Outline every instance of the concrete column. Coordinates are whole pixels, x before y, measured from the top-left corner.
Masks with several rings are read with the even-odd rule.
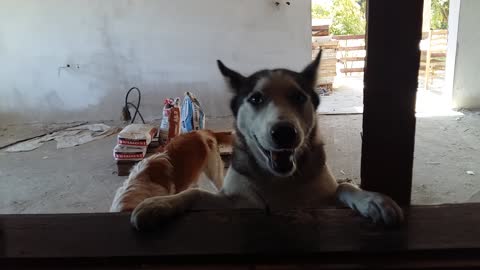
[[[480,1],[476,0],[451,0],[450,14],[452,18],[449,22],[451,30],[449,37],[449,47],[448,53],[450,58],[447,64],[447,75],[452,82],[452,86],[453,107],[457,108],[474,109],[480,109],[480,53],[479,49],[480,43],[480,31],[477,30],[480,23],[480,18],[477,11],[480,10]],[[458,27],[456,30],[454,16],[458,19]]]

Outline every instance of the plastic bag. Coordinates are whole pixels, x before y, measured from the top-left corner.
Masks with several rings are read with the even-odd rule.
[[[180,113],[181,115],[180,108],[180,98],[176,98],[174,105],[170,110],[168,121],[168,142],[172,139],[180,134]]]
[[[169,141],[170,117],[171,112],[175,105],[175,100],[172,98],[168,98],[164,100],[164,105],[162,113],[162,117],[158,133],[159,142],[163,145],[167,143]]]
[[[195,130],[205,129],[205,116],[202,108],[200,103],[192,93],[186,92],[183,102],[181,110],[181,115],[182,133],[186,133]]]

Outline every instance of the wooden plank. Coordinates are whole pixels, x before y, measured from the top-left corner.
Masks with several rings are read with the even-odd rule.
[[[329,29],[329,25],[315,25],[317,26],[312,26],[312,31],[320,31],[327,30]]]
[[[336,72],[336,63],[334,64],[322,66],[321,65],[318,71],[318,73],[325,73]]]
[[[336,71],[335,67],[330,67],[332,68],[324,69],[319,69],[318,74],[324,74],[322,75],[329,74],[333,74],[331,73],[335,74],[336,72]],[[334,74],[333,76],[335,76]]]
[[[315,43],[312,43],[312,50],[319,50],[321,47],[322,51],[324,49],[337,49],[338,47],[338,45],[319,45]]]
[[[434,35],[430,38],[434,41],[438,42],[442,41],[440,42],[444,42],[446,43],[448,39],[448,36],[446,35],[444,36]]]
[[[432,59],[430,64],[431,66],[440,65],[445,65],[445,60],[443,59]],[[427,63],[421,63],[421,66],[423,66]]]
[[[352,62],[365,61],[365,57],[343,57],[339,59],[341,60],[339,61],[346,62]]]
[[[432,33],[435,35],[448,35],[448,30],[446,29],[438,29],[436,30],[432,30]]]
[[[336,64],[337,60],[336,58],[321,58],[320,66],[328,65],[332,64]]]
[[[361,39],[365,39],[365,35],[336,35],[332,36],[332,39],[339,40],[350,40]]]
[[[335,53],[337,48],[338,48],[338,44],[327,44],[315,42],[312,42],[312,48],[313,50],[317,50],[321,49],[325,51],[326,52],[331,53]]]
[[[339,42],[340,41],[331,39],[331,37],[312,37],[312,42],[316,42],[321,44],[330,45],[338,45]]]
[[[432,30],[432,34],[435,35],[444,36],[448,36],[448,30],[445,30],[442,29],[438,30]],[[429,31],[424,31],[426,32],[422,32],[422,39],[424,39],[428,37],[429,33]]]
[[[336,50],[341,51],[359,51],[364,50],[367,48],[364,46],[353,46],[349,47],[340,47]]]
[[[327,73],[319,74],[319,80],[320,82],[324,81],[323,82],[327,81],[329,82],[333,82],[334,79],[337,74],[335,73],[337,72],[330,72],[332,73]]]
[[[312,36],[327,36],[329,35],[329,31],[327,28],[326,30],[316,31],[312,32]]]
[[[415,135],[415,105],[420,57],[419,44],[421,37],[422,15],[423,1],[405,1],[400,5],[391,5],[388,1],[380,0],[369,0],[368,5],[367,24],[367,59],[365,69],[363,126],[361,167],[361,186],[365,189],[384,193],[390,196],[401,205],[409,205],[411,196],[413,159]],[[401,80],[397,75],[402,73]]]
[[[339,70],[341,71],[339,72],[344,73],[351,73],[364,72],[364,68],[343,68]]]
[[[434,57],[444,57],[448,56],[446,54],[446,52],[432,52],[431,55],[432,59]]]
[[[325,209],[297,211],[273,211],[269,216],[259,210],[236,210],[192,211],[188,215],[172,220],[170,224],[160,227],[157,232],[143,233],[137,232],[130,227],[128,214],[75,214],[53,215],[0,215],[1,234],[0,243],[0,263],[3,269],[23,269],[29,266],[35,269],[69,269],[74,266],[81,268],[105,266],[111,267],[128,266],[134,269],[155,265],[182,264],[190,265],[201,264],[219,265],[298,264],[310,263],[320,269],[329,265],[360,265],[364,267],[395,266],[399,269],[413,263],[423,263],[433,260],[439,265],[462,261],[480,267],[480,214],[480,204],[455,205],[411,207],[407,209],[406,222],[403,226],[389,229],[371,225],[368,221],[352,213],[350,209]]]
[[[320,72],[332,72],[336,71],[336,62],[331,64],[325,65],[321,65],[319,71]]]

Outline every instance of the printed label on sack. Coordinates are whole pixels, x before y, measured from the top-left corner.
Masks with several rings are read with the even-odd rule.
[[[145,140],[131,140],[119,138],[118,140],[118,144],[123,145],[140,146],[147,146],[147,141]]]

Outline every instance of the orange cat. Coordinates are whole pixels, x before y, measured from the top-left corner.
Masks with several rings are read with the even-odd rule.
[[[173,138],[166,147],[164,152],[153,155],[139,162],[132,170],[128,178],[124,183],[117,191],[110,210],[112,212],[122,212],[131,211],[145,199],[156,196],[177,194],[195,184],[203,172],[215,186],[218,190],[222,187],[224,175],[224,164],[221,158],[219,150],[219,144],[227,145],[231,145],[233,140],[231,132],[215,132],[208,130],[201,130],[183,134]]]

